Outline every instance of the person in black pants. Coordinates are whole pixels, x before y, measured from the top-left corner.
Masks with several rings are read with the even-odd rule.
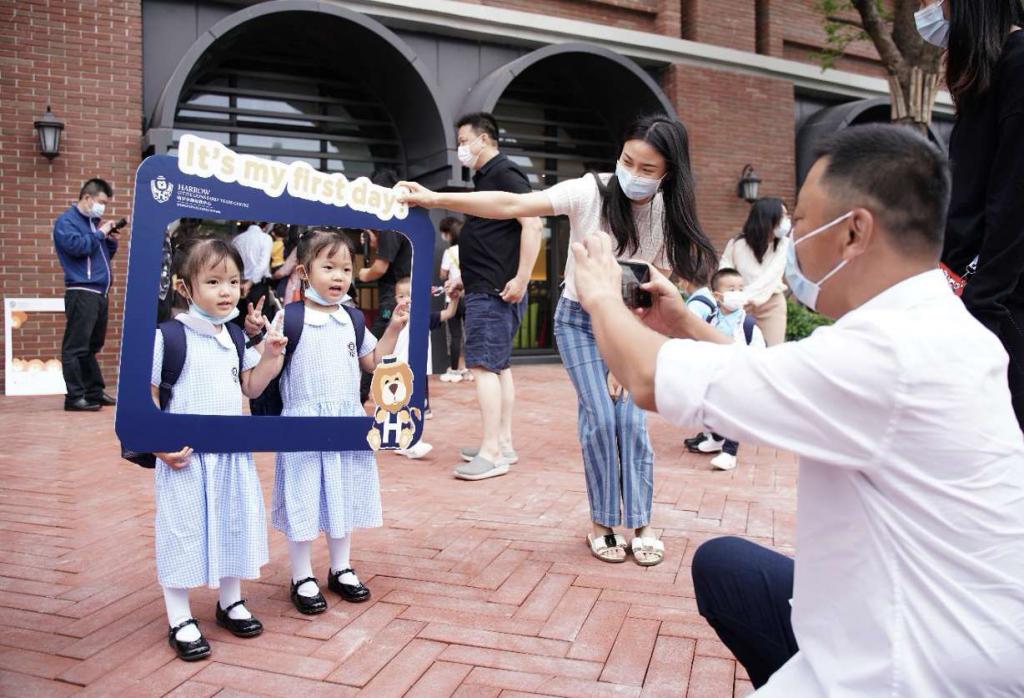
[[[370,241],[370,248],[377,252],[373,264],[358,271],[358,280],[364,284],[376,281],[378,289],[378,312],[370,328],[371,333],[380,340],[389,323],[396,304],[395,295],[396,280],[410,275],[412,262],[412,245],[405,236],[395,231],[363,231]],[[397,173],[389,168],[373,172],[370,180],[375,184],[386,187],[393,187],[398,181]],[[364,373],[362,377],[360,395],[363,404],[368,400],[372,374]]]
[[[63,337],[61,357],[66,390],[64,409],[70,411],[95,411],[106,405],[116,405],[116,399],[104,392],[105,385],[96,356],[104,344],[108,319],[108,295],[112,278],[110,262],[118,247],[119,231],[114,221],[101,222],[108,202],[113,196],[113,190],[107,182],[97,177],[84,182],[78,200],[56,219],[53,233],[54,245],[64,272],[66,329]]]
[[[961,299],[972,315],[1000,338],[1009,356],[1008,380],[1017,421],[1024,429],[1024,137],[1024,30],[1024,13],[1018,0],[949,0],[938,7],[930,3],[918,15],[918,25],[925,40],[947,49],[946,78],[956,106],[956,120],[950,141],[953,181],[942,261],[952,273],[967,280]]]

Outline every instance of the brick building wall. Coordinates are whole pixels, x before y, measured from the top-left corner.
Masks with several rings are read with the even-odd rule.
[[[21,0],[0,4],[0,94],[0,207],[4,220],[0,236],[0,293],[5,297],[63,297],[63,277],[52,245],[52,226],[54,218],[74,200],[84,179],[98,175],[110,181],[116,193],[107,215],[114,218],[129,215],[134,171],[140,161],[142,105],[141,6],[138,0],[107,0],[99,4],[67,0]],[[33,313],[12,344],[20,358],[57,358],[64,324],[62,315]],[[101,364],[109,384],[116,378],[126,257],[119,255],[113,262],[114,280],[107,346],[101,354]],[[33,122],[44,113],[48,103],[64,125],[60,155],[51,163],[39,153]]]
[[[30,0],[0,4],[0,20],[5,28],[0,43],[0,208],[6,216],[0,235],[4,263],[0,268],[0,292],[5,297],[62,297],[62,275],[52,247],[52,220],[74,200],[81,182],[92,175],[107,178],[116,190],[109,217],[130,216],[132,176],[141,156],[142,92],[141,0],[112,0],[102,3],[83,3],[70,0]],[[742,226],[748,206],[734,194],[742,166],[749,162],[763,179],[762,193],[792,199],[794,195],[793,85],[789,82],[677,64],[666,69],[663,85],[690,131],[701,222],[719,247]],[[478,3],[677,37],[814,64],[824,43],[823,20],[815,0],[470,0]],[[34,313],[12,341],[17,358],[58,358],[63,316]],[[125,271],[125,255],[115,258],[110,330],[101,362],[109,383],[115,378]],[[39,154],[32,122],[44,113],[47,103],[65,124],[60,155],[52,164]],[[836,65],[843,69],[874,75],[882,75],[873,46],[861,41]]]
[[[791,203],[795,194],[794,169],[793,89],[790,82],[703,68],[675,65],[666,73],[664,88],[689,132],[691,153],[697,184],[698,215],[704,229],[719,250],[723,249],[727,240],[738,232],[746,218],[749,205],[736,195],[736,186],[744,166],[749,162],[762,179],[761,196],[778,196]]]

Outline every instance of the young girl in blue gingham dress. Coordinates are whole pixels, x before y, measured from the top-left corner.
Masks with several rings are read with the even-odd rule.
[[[385,355],[394,351],[395,342],[408,317],[407,305],[398,307],[385,333],[379,342],[367,331],[358,348],[352,319],[341,303],[349,289],[352,277],[352,244],[344,232],[316,229],[302,236],[297,251],[298,267],[306,284],[302,335],[280,379],[284,416],[361,417],[367,415],[359,399],[361,369],[370,372]],[[368,600],[370,592],[358,579],[350,564],[351,532],[356,528],[379,527],[382,523],[381,501],[375,455],[369,451],[343,452],[301,452],[279,453],[277,458],[271,522],[287,536],[292,570],[291,599],[299,611],[306,614],[322,613],[327,607],[311,568],[311,542],[325,532],[331,560],[327,586],[347,600],[357,602]]]
[[[260,635],[263,626],[250,613],[241,597],[240,580],[257,578],[268,558],[266,526],[262,492],[251,453],[197,453],[187,446],[176,452],[158,453],[155,471],[155,541],[158,579],[163,588],[170,627],[168,641],[181,658],[189,661],[209,656],[210,649],[190,611],[188,588],[202,585],[220,589],[215,621],[240,637]],[[177,290],[189,300],[189,311],[174,318],[183,325],[186,345],[185,362],[166,409],[170,413],[233,416],[242,414],[242,394],[257,396],[280,370],[285,339],[275,332],[265,341],[263,355],[247,347],[239,365],[238,350],[225,324],[236,316],[242,263],[236,249],[226,241],[208,238],[193,241],[179,253]],[[160,384],[165,349],[163,331],[157,331],[151,380],[155,397]]]

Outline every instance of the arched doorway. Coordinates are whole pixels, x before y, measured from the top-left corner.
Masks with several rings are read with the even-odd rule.
[[[797,187],[801,185],[815,160],[814,154],[819,142],[843,128],[870,123],[891,123],[891,104],[889,98],[881,97],[844,103],[822,109],[810,115],[799,129],[796,140]],[[943,123],[934,122],[929,127],[929,138],[945,151],[948,146],[948,131]]]
[[[508,63],[481,80],[465,99],[462,112],[485,111],[493,112],[501,128],[500,143],[502,151],[523,168],[535,189],[545,189],[561,181],[578,177],[589,171],[608,172],[614,169],[622,130],[639,114],[654,112],[675,113],[672,105],[652,77],[631,60],[602,48],[586,44],[574,43],[545,47]],[[552,328],[553,311],[558,301],[568,247],[568,220],[554,216],[546,221],[543,246],[530,283],[530,304],[515,346],[518,354],[549,354],[555,350]],[[468,170],[463,170],[463,180],[468,179]]]
[[[221,141],[235,150],[281,160],[303,160],[319,170],[343,172],[350,177],[365,175],[380,167],[393,167],[401,175],[437,185],[447,180],[454,139],[438,105],[433,78],[405,42],[373,19],[332,4],[302,0],[276,0],[249,7],[225,18],[198,39],[181,60],[156,105],[146,140],[156,152],[173,152],[182,133],[191,132]]]

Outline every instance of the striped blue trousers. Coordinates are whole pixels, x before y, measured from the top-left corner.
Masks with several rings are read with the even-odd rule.
[[[605,526],[623,525],[629,528],[639,528],[650,523],[653,499],[653,453],[646,427],[646,415],[627,394],[614,401],[608,394],[607,379],[608,368],[598,351],[590,317],[579,303],[562,297],[555,312],[555,335],[560,355],[576,391],[578,400],[578,434],[581,445],[592,520]]]

